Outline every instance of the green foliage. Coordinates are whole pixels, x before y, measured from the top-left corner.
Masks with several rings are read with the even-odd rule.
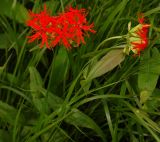
[[[129,0],[123,0],[119,1],[111,0],[49,0],[44,2],[43,0],[2,0],[0,6],[0,142],[97,142],[104,142],[108,141],[115,142],[129,141],[134,142],[160,142],[160,118],[159,112],[160,90],[159,86],[160,64],[160,42],[159,13],[160,9],[159,4],[159,0]],[[86,8],[88,13],[87,20],[95,25],[96,34],[92,34],[85,39],[86,44],[68,50],[58,45],[54,49],[39,48],[39,40],[32,43],[27,43],[27,37],[30,33],[29,29],[26,27],[25,22],[28,17],[28,8],[37,13],[42,9],[45,3],[53,16],[64,10],[68,6],[72,5],[78,8]],[[128,32],[128,22],[131,22],[133,26],[138,24],[137,19],[137,12],[143,12],[146,17],[146,22],[151,24],[149,35],[149,45],[139,56],[125,55],[122,50],[127,46],[125,36]]]
[[[1,2],[0,7],[0,14],[3,15],[4,15],[12,19],[14,19],[21,23],[24,23],[28,17],[28,13],[25,7],[16,0],[12,1],[14,0],[5,0]]]
[[[140,65],[140,69],[138,77],[138,86],[140,90],[147,90],[152,92],[155,88],[157,83],[160,72],[160,61],[159,63],[160,54],[158,50],[159,49],[153,48],[152,53],[152,55],[147,55],[147,52],[143,57],[142,55],[142,59]]]
[[[83,127],[93,129],[93,131],[94,131],[101,137],[103,141],[106,141],[105,135],[101,129],[91,118],[80,111],[76,109],[71,110],[74,112],[68,117],[67,117],[65,121],[70,124],[74,125],[76,127]]]
[[[51,65],[52,66],[51,69],[50,77],[49,82],[48,89],[53,92],[56,92],[54,91],[60,89],[56,87],[59,87],[64,80],[66,79],[69,65],[69,61],[68,56],[66,49],[62,48],[60,50],[59,48],[57,55],[56,54]],[[60,86],[61,90],[63,88]],[[52,85],[55,84],[57,85]]]
[[[7,122],[12,125],[14,125],[16,118],[18,112],[14,107],[10,106],[7,104],[1,101],[0,104],[0,113],[1,111],[0,115],[1,113],[0,117],[2,121]],[[20,121],[19,119],[19,123],[23,122],[22,121],[22,117]]]
[[[11,137],[8,133],[8,132],[4,130],[0,130],[0,142],[10,142],[11,141]]]
[[[154,90],[158,81],[158,80],[160,73],[160,61],[159,63],[160,54],[158,50],[159,49],[153,48],[152,53],[153,54],[148,53],[144,54],[144,57],[143,55],[140,63],[140,70],[138,76],[138,86],[141,92],[140,97],[140,99],[141,103],[145,103],[147,101]]]

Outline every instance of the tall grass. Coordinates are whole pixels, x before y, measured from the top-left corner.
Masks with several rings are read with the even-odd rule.
[[[52,0],[44,1],[40,0],[5,0],[0,2],[0,100],[0,142],[84,142],[88,141],[93,142],[104,142],[108,141],[117,142],[151,142],[160,141],[160,114],[159,110],[160,92],[159,86],[160,64],[160,55],[159,51],[160,43],[160,20],[159,16],[160,8],[160,4],[159,0],[116,0]],[[69,5],[80,8],[86,8],[88,12],[87,18],[90,23],[94,22],[96,34],[92,34],[89,38],[86,38],[86,44],[68,51],[64,46],[58,46],[50,50],[45,47],[40,50],[38,41],[28,45],[26,36],[30,35],[30,29],[24,24],[28,16],[26,11],[30,9],[35,12],[39,12],[42,8],[45,2],[53,15],[57,15],[57,13],[64,11],[65,7]],[[119,59],[119,52],[127,45],[124,37],[128,31],[128,22],[132,21],[132,26],[137,25],[137,13],[143,12],[151,26],[149,33],[149,46],[139,57],[135,57],[126,55],[122,62],[113,69],[109,69],[110,63],[115,64],[109,60]],[[106,58],[105,64],[109,63],[106,68],[101,68],[100,64],[104,55]],[[115,50],[118,51],[114,56],[109,55]]]

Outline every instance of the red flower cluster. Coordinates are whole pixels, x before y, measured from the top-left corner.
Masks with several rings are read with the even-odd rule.
[[[139,39],[136,41],[131,42],[132,46],[133,46],[133,50],[136,50],[136,53],[139,55],[141,51],[142,51],[147,47],[148,43],[148,30],[150,26],[149,24],[145,24],[144,22],[144,18],[143,14],[140,14],[138,18],[139,23],[138,27],[139,26],[137,30],[135,31],[136,37]]]
[[[47,48],[55,47],[59,42],[59,44],[63,44],[66,48],[71,48],[71,45],[74,44],[80,45],[78,44],[83,43],[85,44],[84,36],[89,34],[87,33],[90,32],[95,33],[95,32],[92,28],[94,27],[93,23],[90,25],[88,25],[88,23],[86,19],[86,10],[84,9],[80,9],[80,10],[70,7],[68,11],[64,13],[61,13],[57,16],[50,16],[46,9],[46,6],[44,6],[44,10],[41,12],[37,14],[30,12],[30,18],[26,23],[28,27],[29,25],[32,29],[32,35],[27,37],[29,38],[29,41],[27,42],[32,42],[36,40],[36,39],[41,40],[42,40],[40,48],[41,46],[42,48],[45,44]]]

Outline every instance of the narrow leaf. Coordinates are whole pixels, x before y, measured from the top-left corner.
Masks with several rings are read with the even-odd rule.
[[[18,111],[13,107],[9,105],[8,104],[1,101],[0,102],[0,118],[5,122],[7,122],[13,125],[14,125],[15,121]],[[19,123],[21,123],[23,120],[21,116],[19,119]]]
[[[64,120],[66,121],[66,122],[75,126],[79,127],[83,127],[91,129],[97,133],[102,139],[104,141],[106,141],[105,135],[104,134],[100,127],[95,123],[93,119],[92,119],[87,115],[83,113],[77,109],[74,109],[72,114]]]

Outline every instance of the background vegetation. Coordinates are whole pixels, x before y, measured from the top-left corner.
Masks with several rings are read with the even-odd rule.
[[[151,142],[160,141],[160,90],[159,86],[160,64],[160,55],[159,51],[160,43],[160,4],[159,0],[65,0],[50,0],[46,1],[38,0],[1,0],[0,5],[0,142],[102,142],[110,141],[115,142]],[[51,11],[52,15],[56,15],[69,5],[79,8],[86,8],[88,12],[87,18],[90,23],[94,22],[96,34],[91,34],[90,38],[86,38],[86,45],[82,45],[71,50],[66,50],[65,47],[59,46],[50,50],[45,48],[40,49],[38,41],[28,45],[26,37],[30,33],[30,29],[26,27],[25,22],[28,17],[28,9],[38,13],[43,7],[44,2]],[[138,57],[134,57],[131,55],[122,56],[121,51],[126,45],[125,39],[117,37],[128,34],[128,22],[131,21],[133,26],[138,25],[137,14],[142,12],[146,15],[147,23],[151,24],[149,35],[149,45],[145,51]]]

